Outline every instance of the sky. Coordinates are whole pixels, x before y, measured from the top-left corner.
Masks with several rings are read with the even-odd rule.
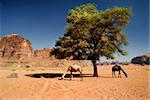
[[[150,40],[149,25],[150,21],[149,20],[149,4],[150,4],[149,0],[0,0],[0,37],[2,37],[8,34],[13,33],[18,34],[22,36],[32,42],[32,45],[33,49],[51,48],[55,46],[55,44],[59,37],[64,35],[65,31],[65,28],[67,24],[66,21],[66,17],[68,13],[69,10],[74,8],[77,6],[84,4],[90,3],[94,3],[97,5],[97,9],[100,10],[104,10],[108,8],[119,7],[131,7],[132,9],[133,14],[128,25],[124,28],[124,31],[127,37],[129,44],[128,46],[123,48],[128,52],[128,55],[123,57],[123,56],[116,54],[116,59],[114,60],[125,61],[130,61],[133,57],[147,53],[150,51],[150,46],[149,48],[150,43],[149,38]]]

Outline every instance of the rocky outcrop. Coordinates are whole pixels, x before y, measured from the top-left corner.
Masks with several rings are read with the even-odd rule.
[[[35,58],[33,57],[40,58],[55,58],[51,56],[50,53],[53,50],[50,48],[45,48],[41,50],[33,50],[32,47],[32,43],[28,40],[24,38],[17,34],[13,34],[3,37],[0,38],[0,57],[9,58],[30,58],[28,57],[32,58],[30,57]]]
[[[131,63],[136,64],[145,64],[150,65],[150,53],[140,56],[134,57],[131,61]]]
[[[28,40],[27,40],[19,35],[17,34],[13,34],[0,38],[0,55],[1,57],[14,58],[32,57],[34,54],[32,47],[32,43]]]
[[[45,48],[41,50],[35,50],[34,53],[35,58],[36,57],[47,58],[51,57],[50,52],[53,50],[50,48]]]

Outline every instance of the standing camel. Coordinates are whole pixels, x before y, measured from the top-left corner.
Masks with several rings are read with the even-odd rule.
[[[118,76],[119,77],[121,78],[121,74],[120,71],[122,71],[127,78],[127,73],[118,65],[116,63],[116,65],[112,67],[112,77],[114,77],[115,76],[116,78],[115,71],[118,71],[119,72]]]
[[[75,65],[76,64],[73,65],[68,67],[67,72],[63,74],[60,80],[64,79],[64,78],[68,71],[69,73],[70,71],[71,75],[70,80],[72,80],[73,76],[72,72],[73,73],[74,72],[78,72],[79,71],[81,75],[81,80],[83,80],[83,77],[82,70],[81,66]]]

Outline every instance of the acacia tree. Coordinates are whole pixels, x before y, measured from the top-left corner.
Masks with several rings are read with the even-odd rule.
[[[123,50],[123,46],[128,44],[124,33],[123,32],[123,28],[128,24],[130,16],[131,16],[131,12],[129,8],[114,8],[103,10],[97,10],[96,5],[92,4],[85,4],[87,5],[82,5],[73,9],[69,11],[67,18],[67,25],[66,30],[64,36],[60,37],[58,41],[57,41],[54,49],[52,53],[53,54],[58,58],[61,58],[72,57],[72,59],[76,59],[80,60],[87,59],[92,61],[94,69],[94,76],[98,76],[96,61],[100,59],[101,56],[105,56],[108,59],[114,59],[114,53],[120,53],[121,55],[125,55],[128,53]]]

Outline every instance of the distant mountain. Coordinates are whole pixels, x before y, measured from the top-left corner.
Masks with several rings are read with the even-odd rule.
[[[11,34],[9,35],[8,35],[4,37],[0,37],[0,57],[5,58],[14,58],[18,59],[32,57],[32,58],[35,57],[47,58],[51,57],[50,54],[50,53],[52,49],[50,48],[45,48],[41,50],[33,50],[32,47],[32,43],[28,40],[24,38],[17,34]]]
[[[150,53],[146,53],[148,54],[145,54],[141,56],[134,57],[131,61],[131,63],[136,64],[145,64],[150,65]]]

